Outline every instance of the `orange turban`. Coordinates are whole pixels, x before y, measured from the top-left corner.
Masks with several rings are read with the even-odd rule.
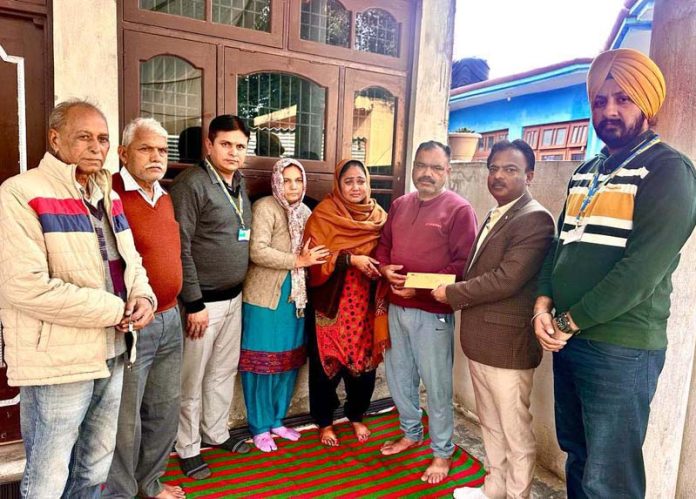
[[[613,78],[630,99],[641,109],[648,120],[656,115],[665,99],[666,89],[665,81],[661,70],[649,57],[634,49],[621,48],[604,52],[598,55],[592,63],[587,76],[587,87],[591,106],[601,86],[609,77]]]

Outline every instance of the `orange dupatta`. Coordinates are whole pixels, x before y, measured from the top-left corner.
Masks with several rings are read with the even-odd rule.
[[[369,174],[360,161],[354,160],[344,160],[339,162],[335,169],[332,192],[327,195],[315,208],[307,222],[304,234],[304,241],[311,239],[311,245],[324,245],[332,252],[329,260],[323,265],[310,267],[310,286],[318,286],[326,282],[335,270],[336,261],[341,251],[357,255],[371,255],[377,246],[381,230],[387,218],[386,212],[370,197]],[[339,176],[344,165],[349,162],[354,162],[361,166],[365,172],[368,184],[366,199],[364,203],[353,203],[345,199],[340,192],[339,183]]]
[[[320,286],[328,280],[335,270],[337,259],[341,251],[357,255],[371,255],[377,246],[382,228],[386,221],[387,214],[370,195],[370,176],[367,169],[359,160],[342,160],[336,165],[333,182],[333,190],[317,206],[313,211],[305,226],[304,241],[311,240],[311,245],[324,245],[332,252],[326,264],[309,267],[309,282],[312,287]],[[353,203],[344,198],[340,191],[339,182],[341,171],[347,162],[353,162],[361,166],[366,175],[367,185],[366,201],[362,203]],[[386,310],[386,299],[388,286],[381,280],[378,286],[376,301],[374,351],[380,355],[389,344]]]

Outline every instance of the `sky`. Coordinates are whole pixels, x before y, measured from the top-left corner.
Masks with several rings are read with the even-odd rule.
[[[487,60],[490,70],[490,78],[496,78],[580,57],[594,57],[603,47],[625,0],[457,0],[454,37],[454,60],[466,57],[479,57]]]

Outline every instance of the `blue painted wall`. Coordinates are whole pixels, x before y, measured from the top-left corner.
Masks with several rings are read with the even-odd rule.
[[[510,140],[522,138],[522,131],[524,127],[585,119],[590,119],[590,112],[585,83],[549,91],[515,97],[505,100],[496,101],[450,112],[449,121],[449,131],[464,127],[480,132],[487,132],[508,128]],[[592,157],[601,147],[591,126],[588,137],[587,157]]]

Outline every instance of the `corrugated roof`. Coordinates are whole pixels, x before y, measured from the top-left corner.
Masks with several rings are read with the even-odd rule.
[[[527,71],[506,76],[483,81],[460,87],[453,89],[450,93],[450,97],[452,97],[479,89],[490,87],[518,80],[523,80],[532,77],[556,71],[568,67],[584,64],[588,64],[592,62],[593,58],[577,58],[571,60],[565,61],[542,67],[532,69]]]

